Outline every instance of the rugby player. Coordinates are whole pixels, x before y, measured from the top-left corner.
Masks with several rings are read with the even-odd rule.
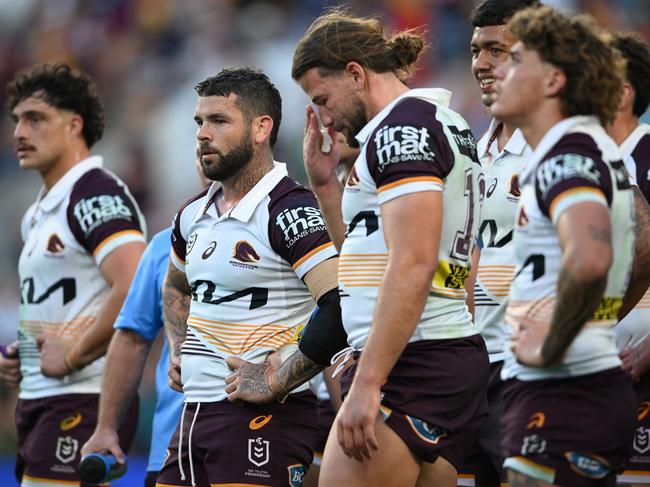
[[[450,92],[438,89],[411,90],[404,84],[425,44],[420,36],[406,31],[388,39],[378,20],[355,17],[337,10],[317,18],[299,42],[294,55],[292,74],[320,112],[322,123],[332,132],[343,132],[349,145],[362,148],[345,188],[341,209],[347,230],[340,252],[339,283],[344,326],[357,361],[343,374],[342,389],[346,396],[327,443],[321,470],[320,486],[361,486],[456,485],[456,470],[461,459],[451,454],[458,441],[476,435],[487,415],[485,395],[489,366],[484,342],[472,322],[465,301],[464,283],[468,275],[479,210],[478,164],[474,139],[465,121],[448,107]],[[308,378],[310,366],[322,364],[328,334],[322,331],[321,339],[312,342],[306,329],[299,350],[275,372],[270,366],[265,373],[271,393],[290,387]],[[336,139],[329,154],[323,154],[315,112],[308,108],[308,136],[304,157],[323,169],[324,179],[313,185],[327,217],[327,197],[341,208],[334,169],[339,158]],[[242,366],[229,381],[231,399],[261,400],[263,393],[248,386],[254,368]],[[338,247],[341,232],[335,231],[331,236]]]
[[[634,198],[618,148],[602,128],[615,118],[624,76],[624,60],[586,17],[567,17],[547,6],[518,12],[507,26],[519,41],[512,47],[509,62],[497,68],[491,112],[500,120],[520,128],[534,152],[520,178],[521,194],[515,225],[514,243],[517,266],[509,297],[506,319],[512,330],[502,375],[505,382],[503,399],[502,442],[511,487],[560,485],[574,487],[616,484],[616,474],[627,460],[634,426],[635,397],[615,347],[613,329],[625,295],[634,255]]]
[[[22,377],[16,415],[18,442],[16,476],[23,487],[49,486],[62,484],[79,485],[80,448],[95,428],[103,359],[113,332],[112,325],[119,311],[145,245],[144,224],[137,205],[124,184],[110,172],[102,168],[102,156],[90,156],[90,148],[101,138],[104,128],[104,113],[94,85],[88,76],[63,64],[41,66],[19,73],[8,87],[11,117],[15,124],[14,137],[20,168],[38,171],[43,181],[37,200],[27,211],[20,226],[24,244],[18,265],[21,284],[21,306],[18,332],[20,365]],[[129,448],[137,420],[137,399],[129,404],[120,433],[120,448]]]
[[[650,47],[638,34],[630,32],[614,33],[614,45],[621,53],[626,61],[626,78],[622,92],[622,97],[616,117],[611,125],[606,130],[618,145],[627,168],[647,202],[650,198],[650,126],[640,123],[639,119],[647,109],[650,102]],[[650,330],[650,293],[646,293],[638,304],[615,328],[617,345],[625,369],[632,375],[637,401],[637,425],[633,442],[633,455],[624,472],[619,477],[619,482],[630,482],[636,485],[650,484],[650,419],[648,415],[650,408],[650,338],[647,334]]]
[[[126,459],[119,443],[118,430],[127,406],[136,396],[147,356],[158,333],[163,327],[162,298],[162,288],[168,265],[172,229],[168,228],[155,235],[145,250],[121,311],[114,325],[116,330],[107,353],[100,397],[98,420],[95,432],[82,448],[82,455],[96,452],[113,454],[121,464]],[[145,487],[153,487],[162,465],[168,443],[181,415],[183,400],[183,395],[169,387],[167,376],[169,361],[169,348],[165,337],[156,369],[156,406],[153,418],[151,441],[146,476],[144,482]],[[210,183],[203,174],[197,154],[196,167],[202,188],[206,189]]]
[[[195,115],[203,172],[215,184],[183,205],[173,224],[171,260],[163,290],[165,327],[172,350],[171,385],[185,393],[184,413],[169,446],[169,455],[158,478],[159,485],[229,484],[286,486],[288,481],[299,486],[312,459],[317,433],[316,398],[305,386],[274,403],[261,406],[233,404],[227,400],[224,378],[230,373],[224,358],[234,354],[242,361],[263,362],[273,354],[280,360],[294,353],[299,332],[308,321],[317,323],[332,318],[341,320],[336,278],[337,258],[313,194],[290,178],[284,164],[272,160],[281,118],[281,97],[274,85],[260,72],[245,68],[225,70],[197,85],[198,100]],[[319,309],[311,316],[316,301]]]
[[[488,389],[489,418],[462,469],[458,484],[491,487],[507,481],[500,444],[500,429],[502,385],[500,374],[503,363],[503,351],[506,338],[505,310],[510,283],[514,274],[514,253],[512,238],[516,210],[520,195],[519,174],[531,152],[520,130],[493,118],[488,129],[478,142],[477,147],[485,182],[485,192],[479,225],[478,244],[475,248],[473,265],[467,282],[468,298],[475,322],[487,345],[490,363],[490,378]],[[486,0],[477,6],[472,15],[471,21],[474,28],[470,46],[472,57],[471,70],[481,89],[481,100],[488,110],[491,103],[495,69],[508,60],[509,52],[515,40],[506,27],[507,22],[517,11],[530,6],[539,6],[538,0]]]

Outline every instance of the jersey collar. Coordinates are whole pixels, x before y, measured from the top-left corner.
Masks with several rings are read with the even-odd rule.
[[[624,159],[626,159],[630,156],[642,137],[647,134],[650,134],[650,125],[646,124],[639,124],[629,135],[621,145],[619,149]]]
[[[367,123],[361,131],[355,137],[361,146],[363,146],[372,133],[379,124],[391,111],[400,101],[406,98],[418,98],[423,99],[437,105],[448,107],[451,99],[452,94],[450,91],[440,88],[420,88],[418,89],[411,89],[394,99]]]
[[[487,131],[480,139],[477,144],[477,151],[481,160],[487,156],[491,149],[490,144],[495,132],[498,128],[501,122],[493,118]],[[520,156],[524,153],[527,143],[520,129],[516,129],[504,147],[502,152],[507,152],[511,154]]]
[[[103,167],[103,158],[100,156],[91,156],[81,161],[68,170],[47,193],[45,186],[40,189],[37,200],[37,205],[44,211],[51,211],[62,201],[69,192],[72,187],[81,176],[92,169]]]
[[[262,177],[258,182],[239,202],[229,213],[228,216],[244,222],[248,222],[257,207],[284,177],[288,175],[286,164],[274,161],[274,168]]]

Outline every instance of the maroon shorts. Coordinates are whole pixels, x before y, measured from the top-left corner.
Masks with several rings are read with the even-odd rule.
[[[402,440],[419,460],[432,463],[442,454],[457,470],[487,418],[488,413],[486,391],[489,373],[489,364],[485,344],[480,334],[460,339],[426,340],[410,343],[405,348],[381,389],[383,395],[382,410],[386,423]],[[349,391],[356,368],[356,362],[345,371],[341,381],[341,388],[344,397]]]
[[[330,431],[336,416],[336,412],[330,400],[323,400],[319,399],[317,404],[318,424],[318,438],[314,452],[314,463],[320,466],[320,463]]]
[[[80,459],[80,449],[93,433],[96,425],[99,395],[95,394],[66,394],[37,399],[18,401],[16,411],[16,422],[18,441],[16,465],[16,478],[20,481],[24,479],[40,480],[44,482],[59,483],[63,481],[80,481],[78,469]],[[137,426],[139,400],[136,398],[126,414],[123,424],[119,431],[120,446],[126,453],[131,445]],[[83,487],[97,484],[81,483]]]
[[[500,377],[503,361],[499,361],[490,364],[490,377],[487,392],[487,396],[489,411],[489,418],[481,430],[475,443],[471,449],[460,470],[461,477],[474,478],[474,486],[496,486],[507,482],[507,474],[503,466],[503,456],[501,450],[501,439],[500,424],[502,412],[502,396],[504,383]]]
[[[625,471],[619,477],[619,483],[646,484],[650,484],[650,373],[646,373],[641,377],[639,381],[633,385],[636,396],[637,412],[637,419],[632,447],[632,457],[625,467]]]
[[[581,487],[615,486],[616,476],[631,455],[631,446],[635,423],[635,396],[627,373],[618,367],[592,374],[564,379],[551,379],[531,381],[508,380],[504,385],[502,427],[502,444],[505,460],[504,467],[545,482],[562,486]]]
[[[308,467],[311,463],[318,433],[315,395],[309,391],[292,394],[281,404],[277,402],[264,405],[241,404],[224,401],[208,403],[188,403],[183,416],[171,440],[163,467],[158,477],[157,485],[190,486],[192,479],[191,458],[196,486],[205,487],[216,484],[279,486],[300,486]],[[182,443],[180,431],[182,423]],[[179,466],[179,450],[181,461]]]

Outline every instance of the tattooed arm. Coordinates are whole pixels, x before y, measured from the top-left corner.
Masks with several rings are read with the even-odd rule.
[[[276,365],[272,359],[264,363],[258,364],[250,363],[236,357],[227,357],[227,363],[235,372],[226,378],[228,399],[232,401],[241,400],[257,404],[270,402],[275,399],[282,400],[288,395],[291,390],[304,383],[319,373],[325,366],[312,361],[298,349],[276,369]]]
[[[635,253],[634,261],[629,285],[623,301],[623,305],[619,313],[619,320],[621,320],[630,312],[646,292],[650,283],[650,206],[637,186],[633,186],[636,224]]]
[[[568,348],[585,323],[592,317],[600,302],[606,286],[608,272],[612,261],[611,228],[608,209],[596,202],[581,202],[564,211],[560,216],[556,226],[562,249],[562,259],[556,293],[556,301],[549,329],[544,331],[539,325],[533,326],[522,323],[512,339],[512,348],[519,362],[529,365],[546,367],[553,365],[560,361]]]
[[[164,325],[170,351],[170,364],[169,375],[170,387],[182,393],[182,386],[180,378],[180,362],[181,348],[186,336],[186,331],[191,299],[191,290],[185,273],[181,271],[170,261],[162,292]]]

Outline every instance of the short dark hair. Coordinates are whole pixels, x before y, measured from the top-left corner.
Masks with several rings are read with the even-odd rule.
[[[644,114],[650,104],[650,47],[638,33],[632,32],[615,32],[613,35],[613,44],[621,53],[627,62],[626,69],[626,77],[634,91],[634,95],[633,112],[635,116],[640,117]]]
[[[96,89],[96,85],[88,75],[63,63],[44,64],[19,72],[14,79],[8,84],[7,89],[10,110],[14,109],[21,101],[35,95],[42,98],[46,103],[60,110],[68,110],[81,116],[83,120],[82,134],[86,144],[90,148],[102,137],[105,126],[104,110]]]
[[[315,19],[298,43],[294,53],[292,68],[292,77],[298,81],[309,69],[319,68],[320,72],[338,72],[344,70],[347,64],[353,61],[377,73],[393,72],[400,80],[408,79],[413,73],[415,63],[426,45],[422,32],[418,29],[410,29],[387,36],[384,31],[383,23],[375,18],[358,17],[343,9],[335,8]]]
[[[471,15],[471,22],[473,27],[483,27],[504,25],[519,11],[529,7],[540,7],[542,3],[538,0],[485,0],[475,7]]]
[[[273,126],[270,137],[270,145],[272,149],[275,145],[282,117],[282,100],[279,91],[266,75],[257,69],[247,68],[228,68],[223,70],[216,75],[208,78],[195,86],[195,90],[200,97],[214,96],[226,97],[231,94],[237,95],[236,104],[242,112],[248,123],[256,116],[267,115],[273,119]]]

